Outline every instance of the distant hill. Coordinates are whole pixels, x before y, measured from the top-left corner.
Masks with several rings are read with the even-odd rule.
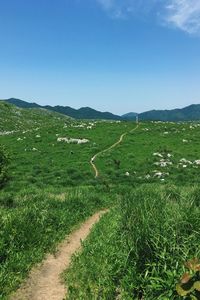
[[[13,104],[17,106],[17,107],[24,108],[40,108],[41,106],[35,103],[30,103],[19,99],[11,98],[10,99],[2,100],[11,104]]]
[[[200,120],[200,104],[193,104],[189,106],[185,107],[181,109],[165,110],[152,110],[144,112],[139,114],[132,112],[125,114],[121,116],[116,115],[109,112],[101,112],[96,110],[89,107],[83,107],[79,109],[75,109],[68,106],[48,106],[50,105],[42,106],[35,103],[30,103],[19,99],[11,98],[3,101],[16,105],[16,106],[22,108],[41,108],[46,109],[49,111],[57,112],[76,119],[94,119],[117,120],[135,120],[136,115],[138,115],[139,119],[145,121],[149,120],[172,121],[185,121]]]
[[[15,105],[4,101],[0,101],[0,137],[2,132],[9,131],[29,130],[34,128],[41,127],[45,124],[52,124],[55,122],[61,122],[64,124],[72,122],[72,119],[67,116],[38,107],[34,108],[27,109],[27,108],[18,107]]]
[[[112,114],[113,113],[107,112],[101,112],[93,109],[89,107],[83,107],[79,109],[75,109],[68,106],[53,106],[55,107],[49,106],[44,106],[44,108],[61,113],[74,118],[79,119],[96,119],[115,120],[120,120],[122,119],[120,116]]]
[[[141,113],[140,115],[139,113],[139,119],[142,120],[152,120],[171,121],[185,121],[200,120],[200,104],[193,104],[191,105],[181,109],[165,110],[153,110]]]
[[[138,114],[134,112],[130,112],[130,113],[125,114],[121,116],[124,120],[135,120],[135,119]]]
[[[30,103],[19,99],[11,98],[3,101],[16,105],[17,107],[24,108],[43,108],[69,116],[73,118],[80,119],[95,119],[116,120],[122,120],[122,118],[109,112],[101,112],[93,109],[89,107],[83,107],[79,109],[75,109],[68,106],[48,106],[50,105],[42,106],[35,103]]]

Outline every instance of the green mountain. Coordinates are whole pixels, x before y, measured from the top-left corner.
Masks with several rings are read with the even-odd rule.
[[[124,120],[135,120],[137,115],[138,115],[138,114],[134,112],[130,112],[130,113],[125,114],[121,116]]]
[[[195,104],[188,106],[181,109],[165,110],[152,110],[148,111],[138,114],[133,112],[123,115],[122,118],[126,120],[135,120],[136,115],[138,115],[139,119],[140,120],[149,121],[147,120],[172,121],[185,121],[200,120],[200,104]]]
[[[35,103],[31,103],[18,99],[14,98],[10,98],[10,99],[3,100],[4,102],[8,102],[8,103],[16,105],[17,107],[24,108],[40,108],[41,106]]]
[[[200,120],[200,104],[193,104],[191,105],[181,109],[165,110],[153,110],[149,111],[139,114],[139,119],[142,120],[151,120],[170,121],[185,121]]]
[[[93,109],[89,107],[83,107],[79,109],[74,109],[68,106],[53,106],[55,107],[49,106],[44,106],[44,108],[61,113],[67,115],[76,119],[97,119],[116,120],[121,120],[122,118],[109,112],[101,112]]]
[[[149,120],[172,121],[183,121],[200,120],[200,104],[194,104],[181,109],[165,110],[152,110],[144,112],[139,114],[132,112],[125,114],[121,116],[115,115],[109,112],[101,112],[93,109],[89,107],[83,107],[79,109],[75,109],[68,106],[52,106],[48,105],[44,106],[39,105],[36,103],[30,103],[19,99],[11,98],[3,101],[13,104],[21,108],[42,108],[53,112],[57,112],[76,119],[94,119],[117,120],[135,120],[137,114],[140,120]]]
[[[43,108],[69,116],[76,119],[95,119],[116,120],[122,120],[122,118],[109,112],[101,112],[93,109],[89,107],[84,107],[79,109],[75,109],[68,106],[48,106],[50,105],[42,106],[35,103],[30,103],[19,99],[11,98],[10,99],[4,100],[4,101],[15,105],[21,108]]]

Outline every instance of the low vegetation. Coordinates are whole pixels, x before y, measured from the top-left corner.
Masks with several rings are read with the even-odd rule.
[[[108,206],[108,198],[104,192],[97,193],[93,187],[86,188],[60,189],[51,188],[53,189],[40,190],[31,188],[21,190],[21,192],[16,194],[11,192],[2,192],[0,198],[0,260],[1,264],[0,273],[0,285],[1,297],[5,296],[17,288],[21,282],[25,277],[32,266],[36,263],[42,260],[46,252],[55,250],[55,245],[65,237],[78,224],[100,209]]]
[[[79,224],[95,212],[103,208],[110,208],[110,212],[103,216],[100,223],[96,225],[89,239],[84,243],[83,252],[75,256],[69,273],[63,274],[69,289],[69,299],[136,299],[140,300],[149,299],[181,299],[185,297],[196,297],[199,278],[199,273],[191,274],[187,282],[192,283],[191,288],[186,290],[183,297],[184,284],[181,277],[187,272],[186,262],[200,258],[198,242],[200,221],[199,215],[200,203],[199,191],[200,151],[200,122],[177,123],[169,122],[142,122],[138,129],[131,132],[135,127],[134,122],[83,120],[74,120],[63,115],[40,108],[28,109],[18,108],[13,105],[0,101],[0,263],[0,299],[7,299],[10,293],[17,289],[27,275],[32,266],[43,259],[45,254],[56,249],[56,245]],[[91,157],[101,152],[94,161],[100,175],[94,179],[94,171],[90,163]],[[100,152],[118,141],[120,136],[126,132],[128,133],[120,144],[108,151]]]
[[[199,188],[192,188],[180,189],[173,186],[160,187],[156,185],[148,186],[145,185],[133,190],[126,191],[124,190],[118,205],[97,224],[90,237],[85,243],[83,252],[79,255],[75,256],[72,265],[70,272],[66,272],[66,279],[69,286],[69,295],[67,299],[146,299],[150,300],[157,299],[180,299],[176,290],[176,283],[178,283],[185,269],[184,264],[189,258],[199,257],[200,253],[199,246],[199,228],[200,224],[199,213]]]

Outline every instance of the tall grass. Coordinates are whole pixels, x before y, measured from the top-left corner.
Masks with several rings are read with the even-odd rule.
[[[96,211],[104,207],[108,206],[108,199],[105,193],[101,193],[101,198],[99,193],[92,187],[83,188],[63,189],[59,191],[54,188],[48,190],[30,189],[26,189],[15,195],[9,192],[2,192],[0,196],[0,290],[0,299],[4,299],[11,291],[15,290],[27,275],[27,273],[34,264],[42,260],[46,252],[55,250],[57,243],[62,239],[77,225]]]
[[[199,202],[197,188],[181,190],[175,187],[169,187],[163,188],[155,186],[143,186],[137,189],[129,191],[122,197],[118,209],[107,218],[105,226],[105,220],[99,223],[96,229],[86,243],[82,254],[74,259],[74,263],[68,276],[67,275],[70,288],[69,299],[146,299],[150,300],[157,299],[179,299],[175,287],[184,271],[184,262],[191,258],[200,256],[199,242],[200,234],[199,230],[200,226],[200,217]],[[102,269],[95,264],[98,260]],[[110,282],[109,286],[103,284],[103,282]],[[90,261],[87,263],[88,256]],[[112,235],[109,233],[112,229]]]

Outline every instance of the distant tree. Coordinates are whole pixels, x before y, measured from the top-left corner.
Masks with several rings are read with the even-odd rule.
[[[8,181],[9,177],[8,170],[9,158],[8,154],[5,149],[6,148],[1,145],[0,146],[0,188],[2,188],[3,184],[4,186],[7,181]]]

